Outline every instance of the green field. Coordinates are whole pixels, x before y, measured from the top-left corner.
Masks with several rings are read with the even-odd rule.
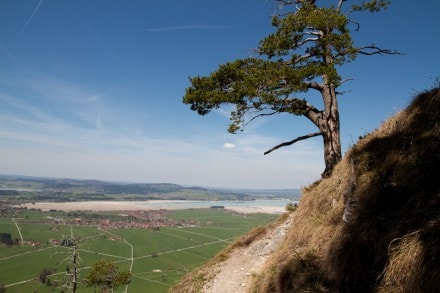
[[[55,241],[74,238],[80,258],[79,267],[79,281],[86,276],[92,263],[100,260],[111,261],[117,264],[120,271],[132,271],[131,283],[127,286],[118,287],[115,292],[166,292],[170,286],[178,282],[182,275],[206,262],[236,238],[255,227],[264,225],[276,219],[277,215],[261,214],[240,214],[221,209],[193,209],[170,211],[167,217],[192,224],[190,225],[161,227],[160,230],[127,228],[117,229],[104,229],[97,226],[68,225],[55,221],[55,218],[67,217],[67,213],[59,212],[23,211],[18,215],[0,216],[0,233],[10,233],[13,239],[23,239],[26,244],[0,245],[0,285],[8,292],[70,292],[64,285],[68,278],[66,272],[72,268],[71,256],[74,248],[54,244]],[[51,285],[39,281],[39,274],[44,268],[53,270],[54,274],[48,277]],[[94,292],[94,288],[79,284],[76,292]],[[31,246],[31,241],[38,242],[36,246]],[[115,215],[106,214],[110,217]]]

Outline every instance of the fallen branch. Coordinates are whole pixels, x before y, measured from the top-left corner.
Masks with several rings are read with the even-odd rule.
[[[299,141],[318,136],[323,134],[320,132],[315,132],[317,133],[312,133],[310,134],[298,137],[290,141],[282,143],[276,146],[265,152],[264,151],[264,155],[266,155],[270,153],[275,150],[279,149],[279,148],[291,145]]]

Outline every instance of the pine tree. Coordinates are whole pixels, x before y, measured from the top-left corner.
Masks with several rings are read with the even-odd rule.
[[[235,133],[245,125],[259,117],[285,113],[304,116],[317,127],[317,131],[280,144],[264,153],[267,154],[278,148],[294,144],[298,141],[317,136],[323,136],[325,169],[322,176],[329,176],[337,162],[341,161],[340,122],[338,104],[339,87],[346,81],[339,73],[338,68],[346,63],[355,60],[359,55],[400,54],[395,51],[382,49],[373,44],[357,47],[353,42],[350,29],[359,31],[359,24],[350,18],[354,12],[377,12],[388,7],[391,1],[383,0],[359,1],[338,0],[332,5],[318,7],[314,0],[278,0],[280,10],[271,18],[275,31],[262,40],[256,52],[258,56],[233,61],[219,66],[217,70],[205,77],[196,76],[190,79],[191,85],[187,90],[182,102],[191,105],[191,109],[203,115],[225,104],[235,105],[235,110],[231,112],[228,132]],[[323,109],[313,106],[302,94],[310,91],[319,95],[323,103]],[[346,2],[359,2],[350,7],[344,12]]]

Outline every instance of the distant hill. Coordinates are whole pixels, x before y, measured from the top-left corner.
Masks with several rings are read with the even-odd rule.
[[[304,189],[298,208],[291,215],[290,225],[282,240],[277,240],[279,248],[265,259],[265,263],[257,268],[247,268],[251,273],[241,282],[246,282],[248,292],[439,292],[440,282],[440,88],[435,88],[419,94],[406,109],[387,120],[375,131],[359,139],[335,168],[331,177],[323,179]],[[229,282],[221,279],[222,271],[218,269],[225,260],[237,266],[233,271],[240,272],[241,262],[231,259],[246,253],[233,253],[236,249],[230,247],[219,254],[217,259],[185,277],[180,284],[173,288],[172,292],[204,292],[214,278],[216,283]],[[245,242],[252,249],[265,248],[274,236],[264,235],[262,244],[254,245],[251,240]],[[242,288],[233,292],[245,292]]]
[[[22,196],[36,200],[55,200],[59,201],[86,200],[136,200],[159,199],[228,200],[253,200],[259,198],[286,198],[294,200],[298,200],[300,195],[300,191],[296,189],[237,189],[211,188],[192,186],[184,186],[168,183],[119,183],[96,180],[82,180],[58,178],[33,177],[16,175],[0,175],[0,191],[0,195],[7,195]]]

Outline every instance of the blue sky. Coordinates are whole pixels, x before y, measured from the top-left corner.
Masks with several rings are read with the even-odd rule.
[[[144,1],[88,0],[0,0],[0,174],[11,174],[143,182],[170,182],[179,184],[226,187],[275,188],[299,188],[318,179],[323,169],[321,138],[314,138],[263,156],[263,152],[277,144],[316,131],[307,119],[287,115],[258,120],[246,127],[244,132],[234,135],[227,133],[229,107],[225,107],[204,117],[198,115],[181,102],[189,76],[210,74],[220,63],[250,56],[260,40],[272,31],[270,16],[277,6],[271,0],[231,0],[217,1],[195,0]],[[396,49],[406,54],[401,56],[362,56],[342,69],[343,77],[354,79],[344,85],[345,94],[339,99],[343,150],[347,150],[360,136],[375,129],[388,117],[406,106],[416,92],[431,87],[439,73],[439,56],[440,40],[438,36],[440,1],[426,0],[415,3],[411,1],[395,1],[386,11],[375,14],[357,14],[362,29],[353,35],[358,45],[376,44],[384,48]],[[312,102],[319,105],[320,99],[312,97]]]

